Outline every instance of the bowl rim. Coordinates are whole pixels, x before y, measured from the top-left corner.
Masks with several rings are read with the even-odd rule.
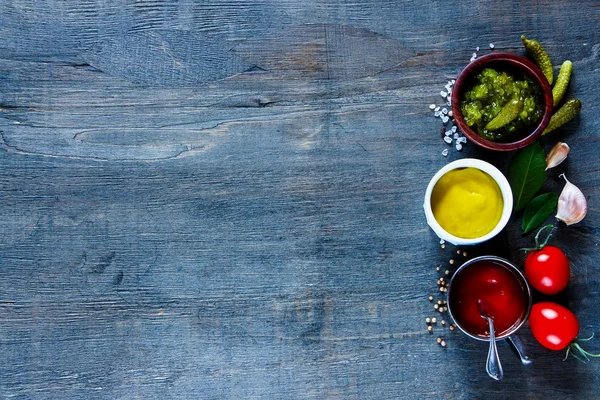
[[[424,203],[424,210],[428,224],[437,236],[447,242],[457,245],[473,245],[482,243],[494,237],[504,229],[508,222],[511,216],[513,204],[513,197],[511,187],[506,178],[499,169],[487,162],[479,159],[471,158],[464,158],[453,161],[447,164],[439,170],[431,179],[426,189]],[[441,227],[441,226],[434,217],[431,205],[431,197],[433,189],[441,177],[453,169],[472,167],[480,170],[490,175],[498,185],[502,194],[504,205],[501,217],[494,229],[485,235],[477,238],[469,239],[459,237],[451,234]]]
[[[497,151],[511,151],[523,148],[539,138],[548,125],[553,111],[553,103],[552,90],[548,81],[538,66],[526,58],[520,55],[508,52],[495,52],[478,58],[467,65],[458,76],[452,89],[451,104],[454,119],[459,128],[471,141],[484,148]],[[460,96],[464,87],[475,71],[482,69],[486,64],[506,62],[514,67],[518,68],[531,76],[536,82],[540,86],[543,111],[542,119],[534,130],[527,136],[517,141],[505,143],[490,141],[482,137],[476,132],[471,129],[465,122],[460,109]]]
[[[467,261],[460,266],[454,273],[448,285],[447,297],[448,299],[448,311],[452,319],[460,330],[468,336],[477,340],[490,342],[490,339],[472,333],[463,328],[453,315],[450,298],[452,291],[452,283],[457,275],[469,266],[482,261],[491,261],[501,265],[511,270],[517,277],[525,287],[528,300],[528,304],[520,322],[501,334],[496,336],[496,341],[504,339],[514,334],[521,328],[528,319],[533,305],[533,297],[531,288],[523,272],[512,262],[502,257],[490,255],[483,255]]]

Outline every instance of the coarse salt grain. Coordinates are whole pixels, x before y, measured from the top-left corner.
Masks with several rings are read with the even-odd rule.
[[[449,117],[445,116],[442,117],[442,121],[445,125],[449,120]]]
[[[446,136],[445,135],[444,140],[447,144],[451,144],[452,142],[452,138],[448,136]]]
[[[448,93],[444,91],[441,91],[440,94],[441,97],[447,97]]]
[[[440,107],[438,106],[439,107],[435,107],[434,111],[440,111]]]
[[[453,131],[451,132],[456,132],[457,131],[457,127],[456,126],[452,126],[451,130]]]
[[[431,104],[429,107],[430,110],[434,110],[436,106],[435,104]]]
[[[441,111],[442,113],[446,115],[447,113],[448,115],[448,111],[447,108],[443,108]]]
[[[459,139],[459,134],[458,133],[454,133],[453,138],[454,139],[456,140]]]
[[[455,145],[457,151],[461,151],[462,149],[462,145],[461,143],[457,143],[456,146]]]
[[[444,149],[442,152],[442,154],[445,158],[448,154],[448,149]]]
[[[435,117],[439,117],[441,114],[441,112],[439,111],[435,111],[434,114]]]
[[[494,49],[495,45],[492,43],[490,43],[489,46],[491,49]]]
[[[452,131],[450,130],[449,130],[445,132],[445,136],[449,136],[452,135]]]
[[[476,51],[479,51],[480,49],[480,48],[478,45],[476,48]]]

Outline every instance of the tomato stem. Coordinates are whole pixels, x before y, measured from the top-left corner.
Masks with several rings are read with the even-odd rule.
[[[546,245],[553,233],[556,228],[553,224],[549,224],[549,225],[544,226],[539,229],[535,237],[536,248],[539,249],[543,248]],[[540,244],[539,239],[541,233],[548,228],[551,228],[550,232],[549,232],[544,241]]]
[[[587,363],[591,356],[595,358],[600,357],[600,354],[591,353],[582,348],[575,340],[568,345],[565,357],[563,360],[564,361],[571,355],[578,360],[584,363]],[[589,338],[585,339],[577,339],[580,341],[588,341],[594,337],[593,333]]]
[[[522,248],[519,250],[529,252],[539,250],[546,246],[546,245],[553,234],[555,229],[556,229],[556,225],[550,224],[545,226],[544,226],[539,229],[535,237],[535,247],[533,248]],[[540,236],[543,231],[550,228],[551,228],[551,230],[542,242],[540,244]]]
[[[587,341],[591,340],[594,336],[594,333],[591,333],[593,334],[589,337],[584,339],[577,339],[580,341]]]

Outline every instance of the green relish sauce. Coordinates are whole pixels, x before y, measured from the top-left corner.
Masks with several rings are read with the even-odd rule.
[[[469,90],[465,92],[460,105],[462,114],[466,124],[487,140],[498,141],[515,139],[522,133],[535,126],[542,115],[542,109],[540,104],[541,90],[535,81],[526,74],[516,75],[506,71],[500,71],[490,68],[485,68],[476,75]],[[503,126],[493,130],[485,128],[491,122],[509,102],[518,102],[522,104],[522,108],[518,115]]]

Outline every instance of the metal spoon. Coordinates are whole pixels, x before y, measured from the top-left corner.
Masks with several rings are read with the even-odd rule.
[[[517,335],[513,335],[506,338],[505,341],[508,345],[513,351],[520,359],[523,365],[530,365],[533,361],[526,353],[525,346],[521,340]]]
[[[490,339],[489,337],[490,344],[486,364],[486,371],[490,377],[496,380],[501,380],[503,377],[503,371],[498,354],[495,337],[495,332],[493,320],[489,313],[483,304],[482,300],[478,299],[478,309],[481,317],[487,320],[489,325]]]

